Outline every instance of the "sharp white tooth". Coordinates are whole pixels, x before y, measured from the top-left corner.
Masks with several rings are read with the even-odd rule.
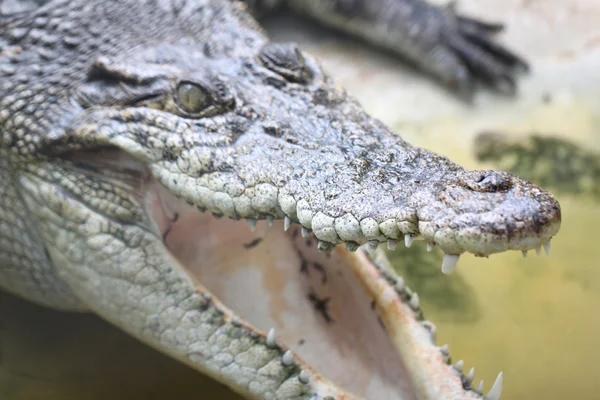
[[[398,241],[394,239],[388,239],[387,242],[387,246],[389,250],[395,250],[397,247]]]
[[[486,400],[499,400],[502,390],[503,377],[503,373],[501,372],[500,372],[488,394],[483,398]]]
[[[400,277],[396,280],[395,285],[395,287],[398,292],[404,292],[405,286],[405,282],[403,278],[401,277]]]
[[[285,216],[284,221],[284,231],[288,231],[292,223],[291,217]]]
[[[246,220],[252,232],[254,232],[256,228],[256,223],[257,223],[256,219],[252,218],[246,218]]]
[[[305,227],[302,227],[301,232],[303,238],[307,238],[310,237],[311,233],[311,230]]]
[[[474,378],[475,371],[474,368],[471,368],[469,372],[465,377],[466,381],[470,384]]]
[[[447,344],[445,344],[439,348],[440,351],[443,355],[448,356],[449,354],[449,345]]]
[[[421,323],[423,327],[429,331],[431,335],[431,339],[434,345],[436,339],[437,329],[435,325],[430,321],[422,321]]]
[[[411,307],[412,308],[416,310],[418,309],[420,305],[420,301],[419,297],[417,293],[414,293],[411,298],[409,302],[409,303]]]
[[[481,380],[478,386],[476,391],[480,394],[482,394],[484,389],[484,382],[485,381]]]
[[[427,243],[427,252],[431,252],[433,248],[433,245],[431,243]]]
[[[272,215],[267,215],[267,220],[270,227],[272,227],[274,219],[274,216]]]
[[[464,366],[464,362],[463,360],[459,360],[456,364],[453,365],[453,368],[461,374]]]
[[[294,363],[294,359],[293,354],[291,350],[287,350],[283,355],[281,359],[281,361],[284,366],[292,366]]]
[[[267,347],[272,348],[276,346],[276,336],[275,329],[273,328],[271,328],[268,333],[267,336],[266,341],[265,343]]]
[[[404,237],[405,246],[408,248],[411,247],[414,237],[410,234],[406,234]]]
[[[550,255],[551,245],[551,239],[549,239],[545,244],[544,242],[543,248],[544,246],[544,250],[547,255]]]
[[[345,246],[346,250],[353,252],[354,252],[361,246],[357,243],[352,241],[347,241],[349,242],[345,242]]]
[[[301,371],[298,376],[299,381],[304,384],[308,384],[310,382],[310,378],[308,374],[305,370],[301,370]]]
[[[524,258],[527,257],[528,251],[526,250],[522,250],[522,254]]]
[[[453,272],[458,261],[460,256],[458,255],[446,254],[445,253],[443,257],[442,268],[441,266],[442,273],[449,275]]]
[[[541,252],[541,246],[537,246],[535,250],[537,255],[539,256]]]

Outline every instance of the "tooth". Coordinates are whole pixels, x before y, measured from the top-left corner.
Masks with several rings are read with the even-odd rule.
[[[535,250],[537,255],[539,256],[541,252],[541,246],[537,246]]]
[[[444,254],[442,265],[441,269],[443,273],[448,275],[452,273],[459,259],[459,255]]]
[[[357,242],[349,241],[347,242],[345,242],[345,247],[348,251],[355,252],[360,246]]]
[[[437,329],[435,325],[432,322],[428,321],[422,321],[421,323],[423,327],[429,331],[431,335],[431,339],[434,344],[435,344]]]
[[[474,368],[471,368],[469,372],[465,377],[465,380],[470,384],[472,381],[474,377],[475,372]]]
[[[246,220],[252,232],[254,232],[256,228],[256,223],[257,223],[256,219],[252,218],[246,218]]]
[[[486,400],[499,400],[502,390],[503,377],[503,373],[501,372],[500,372],[488,394],[483,398]]]
[[[403,278],[401,277],[400,277],[396,280],[395,285],[395,287],[398,292],[404,292],[405,286],[405,282]]]
[[[464,366],[464,362],[463,360],[459,360],[456,364],[453,365],[453,368],[461,374]]]
[[[449,355],[449,345],[447,344],[442,345],[444,346],[439,347],[440,352],[444,355],[447,356]]]
[[[397,246],[398,242],[397,240],[393,239],[388,239],[387,244],[388,249],[391,250],[395,250]]]
[[[433,248],[433,245],[431,243],[427,243],[427,252],[431,252]]]
[[[317,246],[318,250],[322,252],[331,253],[333,250],[334,249],[334,245],[331,243],[324,241],[318,240],[318,242]]]
[[[273,328],[271,328],[268,333],[265,344],[266,344],[266,346],[270,348],[274,348],[276,345],[276,338],[275,329]]]
[[[310,237],[311,233],[311,230],[305,227],[302,227],[301,232],[303,238],[307,238]]]
[[[484,389],[484,382],[485,381],[481,380],[476,390],[479,394],[482,394]]]
[[[545,253],[548,255],[550,255],[551,245],[551,239],[550,239],[543,245]]]
[[[419,297],[417,293],[414,293],[411,298],[409,302],[410,306],[415,310],[418,310],[420,303]]]
[[[375,251],[379,245],[379,241],[377,240],[369,240],[368,242],[368,246],[371,251]]]
[[[291,217],[285,216],[284,221],[284,231],[288,231],[292,223]]]
[[[282,364],[285,366],[292,366],[294,363],[293,352],[292,354],[291,350],[287,350],[283,355],[281,359]]]
[[[412,234],[406,234],[404,237],[405,246],[408,248],[411,247],[414,237]]]
[[[301,370],[300,374],[298,376],[299,381],[304,384],[308,384],[310,382],[310,378],[308,374],[307,374],[305,370]]]
[[[522,252],[523,258],[527,257],[528,251],[526,250],[522,250]]]
[[[272,227],[274,219],[274,216],[272,215],[267,215],[267,220],[270,227]]]

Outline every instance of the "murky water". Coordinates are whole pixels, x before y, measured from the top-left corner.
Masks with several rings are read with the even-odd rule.
[[[410,142],[444,154],[470,168],[502,167],[516,171],[555,192],[563,208],[563,227],[553,242],[551,258],[531,252],[525,260],[518,252],[495,255],[486,260],[464,255],[455,274],[449,277],[440,274],[441,253],[425,253],[423,243],[416,242],[411,249],[398,249],[392,256],[399,270],[419,293],[428,319],[437,323],[439,344],[449,343],[453,359],[464,359],[466,368],[476,367],[476,379],[484,379],[488,389],[499,370],[505,372],[504,399],[596,399],[600,390],[600,250],[597,240],[600,223],[600,200],[593,189],[600,186],[599,177],[584,164],[594,164],[580,154],[600,162],[600,53],[591,45],[600,35],[596,17],[600,17],[600,6],[582,0],[562,3],[558,1],[537,2],[526,9],[515,1],[487,0],[483,2],[463,0],[460,4],[484,15],[508,15],[512,23],[507,40],[534,59],[534,74],[523,82],[523,94],[514,102],[483,94],[474,108],[462,105],[427,81],[414,75],[395,60],[314,29],[299,40],[322,60],[326,67],[375,115],[397,130]],[[219,385],[149,349],[93,316],[64,314],[43,309],[0,293],[0,399],[20,400],[216,398],[238,399]],[[501,132],[520,150],[497,159],[477,160],[475,140],[481,132]],[[566,145],[552,148],[543,158],[527,164],[529,135],[534,133]],[[298,39],[298,31],[287,21],[280,25],[276,21],[269,25],[275,37],[283,40]],[[581,175],[582,167],[588,181],[581,185],[566,184]],[[552,172],[561,167],[574,173],[563,178]],[[573,145],[581,152],[569,152]]]

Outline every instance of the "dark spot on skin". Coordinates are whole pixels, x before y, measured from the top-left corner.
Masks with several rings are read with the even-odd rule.
[[[309,272],[308,268],[309,264],[305,259],[302,259],[301,263],[300,272],[308,276],[309,276]]]
[[[308,298],[314,306],[315,310],[319,312],[323,317],[328,324],[335,322],[328,312],[328,306],[331,299],[330,297],[320,299],[312,287],[308,297]]]
[[[304,345],[305,343],[305,339],[301,339],[298,341],[298,345]]]
[[[322,277],[322,279],[321,280],[323,285],[327,283],[328,280],[326,271],[323,265],[319,263],[316,262],[312,264],[314,268],[321,273]]]
[[[243,246],[247,249],[249,249],[257,246],[263,239],[261,238],[257,238],[247,243],[243,244]]]

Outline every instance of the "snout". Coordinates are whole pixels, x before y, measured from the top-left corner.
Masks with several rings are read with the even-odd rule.
[[[420,229],[424,237],[431,236],[434,242],[447,254],[459,254],[467,252],[480,256],[484,256],[508,250],[523,250],[537,249],[546,244],[559,231],[561,220],[561,211],[559,203],[551,194],[532,184],[510,173],[495,171],[466,171],[450,183],[443,186],[438,193],[435,216],[419,224]]]

